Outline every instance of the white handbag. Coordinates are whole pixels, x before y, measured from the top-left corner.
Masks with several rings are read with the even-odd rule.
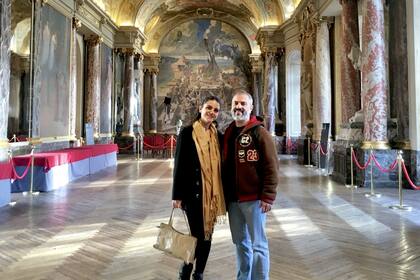
[[[192,263],[194,260],[195,250],[197,242],[196,237],[192,236],[188,222],[184,211],[182,210],[184,217],[186,223],[188,228],[189,234],[185,234],[176,230],[172,225],[173,224],[174,210],[176,208],[173,208],[168,224],[161,223],[159,227],[160,228],[157,239],[156,244],[153,245],[154,248],[159,250],[171,256],[182,260],[186,263]]]

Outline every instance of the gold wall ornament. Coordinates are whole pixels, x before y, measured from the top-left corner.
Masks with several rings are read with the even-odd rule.
[[[72,24],[73,28],[77,30],[81,28],[82,27],[82,23],[81,20],[77,19],[79,18],[73,17],[72,22]]]
[[[92,46],[96,46],[103,42],[103,38],[100,36],[96,35],[92,35],[86,40],[88,44],[88,45]]]
[[[48,0],[41,0],[41,6],[43,6],[48,3]]]
[[[363,141],[361,147],[361,149],[367,150],[369,149],[382,150],[386,150],[390,149],[390,145],[389,145],[388,141]]]
[[[212,17],[214,14],[214,10],[211,8],[198,8],[196,11],[196,15],[202,17]]]

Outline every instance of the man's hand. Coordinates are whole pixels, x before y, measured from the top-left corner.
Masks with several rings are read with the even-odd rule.
[[[182,201],[180,200],[172,200],[172,207],[175,208],[181,208]]]
[[[260,207],[263,213],[266,213],[270,211],[271,209],[271,204],[265,202],[261,200],[260,205]]]

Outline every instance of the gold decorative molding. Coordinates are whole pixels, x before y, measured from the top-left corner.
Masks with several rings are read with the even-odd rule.
[[[48,3],[48,0],[41,0],[41,6],[43,6]]]
[[[96,35],[92,35],[86,40],[88,44],[88,45],[92,46],[96,46],[103,42],[103,38],[100,36]]]
[[[258,73],[262,72],[262,71],[264,64],[263,60],[262,59],[260,54],[250,54],[249,57],[249,61],[252,67],[252,72],[254,73]]]
[[[81,20],[77,19],[79,18],[73,17],[72,22],[72,27],[77,30],[81,28],[82,26]]]
[[[196,15],[200,17],[212,17],[214,14],[214,10],[211,8],[197,8],[196,11]]]
[[[120,26],[115,38],[115,44],[114,44],[116,48],[133,48],[135,53],[142,54],[143,52],[143,46],[146,39],[146,37],[137,27],[131,26]]]
[[[152,54],[147,54],[144,59],[144,62],[143,69],[155,74],[158,74],[159,72],[160,55],[156,53],[150,53]]]
[[[284,37],[283,33],[281,33],[278,26],[266,26],[264,27],[263,27],[258,30],[256,39],[260,47],[262,52],[277,52],[277,48],[284,47]]]
[[[389,145],[388,141],[363,141],[361,147],[361,149],[365,149],[366,150],[370,149],[381,150],[385,150],[390,149],[390,145]]]

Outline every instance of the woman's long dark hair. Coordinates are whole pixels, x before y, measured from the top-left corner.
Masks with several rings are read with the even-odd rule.
[[[207,102],[212,100],[216,101],[219,105],[221,105],[221,101],[219,97],[212,95],[210,96],[208,96],[203,99],[200,105],[200,108],[198,109],[201,109],[203,105]],[[201,113],[199,112],[198,112],[196,117],[195,117],[194,121],[198,121],[201,117]]]

